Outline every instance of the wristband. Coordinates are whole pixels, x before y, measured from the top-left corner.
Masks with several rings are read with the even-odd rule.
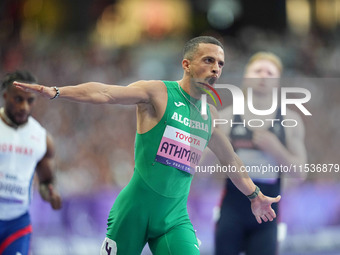
[[[59,87],[58,89],[55,85],[53,88],[55,89],[56,93],[57,94],[53,95],[55,96],[49,99],[52,100],[58,98],[60,94]]]
[[[256,187],[254,192],[251,194],[247,196],[249,200],[256,198],[258,195],[260,191],[259,187],[255,185],[255,187]]]

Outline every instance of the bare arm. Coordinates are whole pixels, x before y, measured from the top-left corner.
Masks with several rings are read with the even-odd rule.
[[[110,104],[137,105],[137,131],[140,133],[146,132],[156,125],[163,115],[165,111],[167,102],[167,91],[166,87],[162,81],[152,80],[154,81],[138,81],[127,86],[110,85],[94,82],[89,82],[71,86],[65,86],[58,88],[60,93],[59,97],[72,101],[96,104]],[[30,84],[19,82],[13,82],[14,85],[20,88],[43,96],[49,98],[53,98],[56,94],[56,88],[35,84]]]
[[[226,166],[230,166],[234,169],[239,170],[234,172],[232,171],[228,171],[228,176],[242,193],[245,195],[249,195],[256,189],[254,184],[246,172],[239,171],[240,167],[242,166],[242,162],[234,151],[227,137],[223,133],[221,129],[216,127],[213,131],[211,138],[208,144],[208,146],[220,161],[221,165]],[[212,116],[216,116],[214,113]]]
[[[46,201],[50,203],[53,209],[61,209],[61,198],[57,191],[54,189],[54,185],[53,183],[54,179],[53,170],[52,171],[53,166],[54,152],[54,147],[52,138],[47,134],[46,138],[47,148],[46,152],[43,158],[39,162],[36,167],[36,171],[39,181],[39,191],[42,198]]]
[[[252,194],[255,190],[255,185],[246,172],[241,170],[243,164],[239,158],[234,151],[228,139],[224,134],[221,129],[217,128],[213,128],[212,136],[208,144],[208,146],[215,154],[223,166],[230,166],[237,171],[229,171],[228,175],[231,180],[235,185],[244,195],[248,195]],[[268,197],[264,195],[260,192],[258,196],[251,200],[251,205],[252,211],[259,224],[263,221],[272,221],[276,216],[275,211],[271,208],[271,204],[280,201],[280,196],[273,198]],[[214,107],[210,107],[212,116],[213,120],[214,119],[218,118],[218,113]]]
[[[307,161],[307,154],[304,141],[305,137],[305,129],[304,124],[301,118],[296,112],[288,111],[287,119],[288,118],[297,120],[298,124],[295,128],[286,128],[286,140],[287,150],[280,153],[280,152],[275,155],[279,161],[283,164],[305,164]]]
[[[78,85],[70,86],[64,86],[58,88],[60,92],[59,98],[67,99],[72,101],[88,103],[99,104],[109,103],[110,104],[131,104],[146,103],[150,101],[150,93],[153,92],[147,89],[151,86],[145,86],[153,82],[138,81],[127,86],[123,86],[111,85],[95,82],[91,82],[83,83]],[[56,95],[56,91],[54,87],[47,87],[42,85],[22,83],[23,82],[14,82],[13,84],[23,89],[40,94],[48,98],[52,98]]]

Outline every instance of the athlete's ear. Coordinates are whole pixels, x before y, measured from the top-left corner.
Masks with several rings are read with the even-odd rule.
[[[190,72],[190,60],[186,59],[183,59],[182,64],[182,66],[185,72]]]

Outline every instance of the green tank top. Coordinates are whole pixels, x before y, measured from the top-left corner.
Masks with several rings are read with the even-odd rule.
[[[188,195],[192,178],[195,171],[195,166],[198,165],[202,152],[206,146],[211,136],[211,119],[209,107],[207,119],[203,119],[199,111],[201,108],[201,101],[190,97],[175,81],[163,81],[167,88],[168,99],[166,109],[164,115],[157,125],[147,132],[142,134],[136,134],[135,147],[135,169],[150,188],[162,196],[171,197],[178,197]],[[197,106],[195,108],[189,101],[189,100]]]

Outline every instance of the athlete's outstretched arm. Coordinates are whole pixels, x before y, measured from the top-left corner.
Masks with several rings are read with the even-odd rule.
[[[229,171],[228,176],[235,185],[244,195],[248,196],[252,194],[255,190],[256,186],[246,172],[241,169],[243,164],[237,155],[234,151],[228,139],[224,134],[221,129],[214,128],[208,146],[215,154],[219,160],[222,165],[227,167],[227,169],[236,169],[236,171]],[[275,211],[271,208],[271,204],[279,201],[281,197],[279,195],[275,198],[268,197],[262,194],[261,190],[255,199],[250,199],[251,203],[251,208],[254,215],[259,224],[263,221],[267,222],[268,220],[271,221],[276,217]],[[214,119],[218,119],[218,115],[216,110],[214,107],[210,107],[213,120]]]
[[[152,93],[152,88],[150,88],[150,83],[152,86],[153,81],[139,81],[126,86],[111,85],[95,82],[89,82],[71,86],[64,86],[56,88],[35,84],[30,84],[19,82],[13,82],[14,85],[28,91],[43,95],[44,97],[51,98],[55,97],[58,89],[59,93],[59,98],[67,99],[72,101],[99,104],[109,103],[110,104],[130,104],[147,103],[150,99],[150,93]]]

